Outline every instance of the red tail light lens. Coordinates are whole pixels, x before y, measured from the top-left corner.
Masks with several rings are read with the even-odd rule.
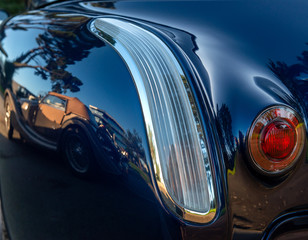
[[[248,140],[249,150],[254,166],[263,173],[270,174],[281,174],[285,172],[293,166],[298,158],[303,149],[305,137],[305,131],[303,122],[295,111],[286,107],[273,107],[260,114],[254,122],[250,131]]]
[[[261,140],[261,146],[263,151],[269,158],[276,159],[283,159],[289,156],[292,152],[295,146],[296,142],[296,130],[289,123],[283,122],[279,120],[271,123],[265,128],[263,136]]]

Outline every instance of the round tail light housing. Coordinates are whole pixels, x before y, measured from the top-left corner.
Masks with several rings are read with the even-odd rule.
[[[286,173],[295,164],[303,150],[305,139],[305,129],[303,121],[295,111],[288,107],[282,106],[272,107],[262,112],[253,123],[248,136],[248,146],[253,165],[261,173],[268,175],[280,175]]]

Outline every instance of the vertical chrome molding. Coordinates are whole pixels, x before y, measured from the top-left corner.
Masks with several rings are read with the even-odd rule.
[[[147,134],[157,185],[164,203],[177,215],[185,220],[200,223],[206,223],[212,220],[216,214],[215,197],[213,181],[207,148],[198,110],[190,86],[180,65],[175,56],[162,40],[152,33],[130,22],[120,19],[106,17],[95,19],[90,26],[91,31],[97,36],[112,46],[124,60],[131,74],[136,86],[140,100],[147,130]]]

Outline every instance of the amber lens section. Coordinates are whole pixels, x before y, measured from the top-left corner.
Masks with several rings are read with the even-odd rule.
[[[252,126],[249,135],[248,141],[249,151],[251,156],[252,162],[257,169],[266,174],[281,174],[285,172],[293,166],[297,160],[303,149],[305,138],[305,130],[303,122],[297,113],[293,110],[287,107],[271,107],[263,112],[257,117]]]
[[[268,157],[279,160],[283,159],[289,156],[292,152],[295,146],[296,142],[296,132],[294,128],[289,124],[285,122],[280,121],[277,121],[270,123],[265,129],[261,143],[261,146],[263,151]]]

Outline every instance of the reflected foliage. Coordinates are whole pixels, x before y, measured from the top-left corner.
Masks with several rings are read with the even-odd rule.
[[[228,159],[227,165],[228,169],[233,169],[234,165],[233,156],[236,150],[235,143],[235,138],[232,132],[232,120],[230,112],[228,108],[225,104],[221,104],[223,105],[219,108],[217,104],[217,118],[219,126],[218,127],[220,134],[218,134],[220,142],[224,147],[223,148],[224,159]]]
[[[114,5],[114,2],[87,2],[82,4],[86,5],[84,6],[89,6],[97,8],[101,8],[116,9]]]
[[[96,2],[92,3],[85,3],[87,4],[91,4],[91,6],[99,8],[102,8],[115,9],[114,3],[112,2]]]
[[[1,0],[0,3],[0,9],[4,9],[9,13],[13,15],[17,14],[25,10],[25,1],[23,0]]]
[[[135,129],[133,131],[127,130],[126,133],[124,142],[125,144],[125,149],[129,156],[130,160],[134,162],[136,160],[142,158],[140,159],[145,159],[145,154],[144,150],[142,146],[142,140]]]
[[[43,21],[40,15],[40,12],[35,12],[32,17],[38,20],[20,18],[14,21],[14,23],[8,23],[5,28],[15,30],[29,30],[33,29],[42,30],[35,39],[37,44],[36,47],[22,54],[11,62],[6,62],[5,66],[6,78],[6,85],[9,85],[16,70],[20,68],[31,68],[35,69],[35,74],[39,76],[44,80],[50,80],[51,84],[51,91],[59,93],[74,92],[78,92],[83,84],[81,80],[75,76],[68,70],[68,66],[87,57],[91,48],[105,45],[102,41],[98,41],[95,37],[88,34],[87,35],[84,29],[87,18],[82,16],[71,16],[68,18],[64,18],[59,14],[50,14],[44,17]],[[47,18],[48,29],[44,24]]]
[[[119,174],[128,172],[128,162],[140,169],[147,169],[142,141],[136,130],[125,131],[121,125],[108,113],[104,110],[91,105],[86,105],[76,97],[70,97],[68,93],[79,92],[84,84],[83,80],[74,75],[70,67],[88,57],[93,48],[99,48],[105,46],[104,42],[94,36],[86,29],[89,18],[76,14],[70,14],[35,11],[30,14],[18,16],[9,21],[2,30],[1,35],[2,43],[6,44],[6,33],[9,37],[14,32],[30,37],[31,41],[29,49],[14,57],[14,51],[7,53],[4,48],[0,48],[3,62],[0,66],[1,90],[9,95],[4,101],[14,112],[12,116],[14,123],[12,127],[22,135],[25,139],[51,149],[56,149],[60,146],[74,173],[80,176],[88,175],[88,171],[93,172],[98,164],[104,170]],[[33,89],[28,89],[27,78],[21,80],[16,77],[19,69],[30,69],[39,81],[49,81],[51,86],[48,90],[34,92]],[[83,152],[93,153],[96,157],[91,157],[92,161],[84,162]],[[75,142],[74,146],[70,146],[65,142]]]
[[[288,88],[299,103],[307,109],[308,99],[308,83],[307,85],[308,77],[308,51],[303,51],[300,56],[297,57],[298,62],[294,64],[288,65],[287,63],[280,61],[274,62],[273,60],[269,60],[268,66],[273,73],[274,73],[276,77],[280,79],[284,85],[288,87]],[[308,43],[305,44],[308,45]]]

